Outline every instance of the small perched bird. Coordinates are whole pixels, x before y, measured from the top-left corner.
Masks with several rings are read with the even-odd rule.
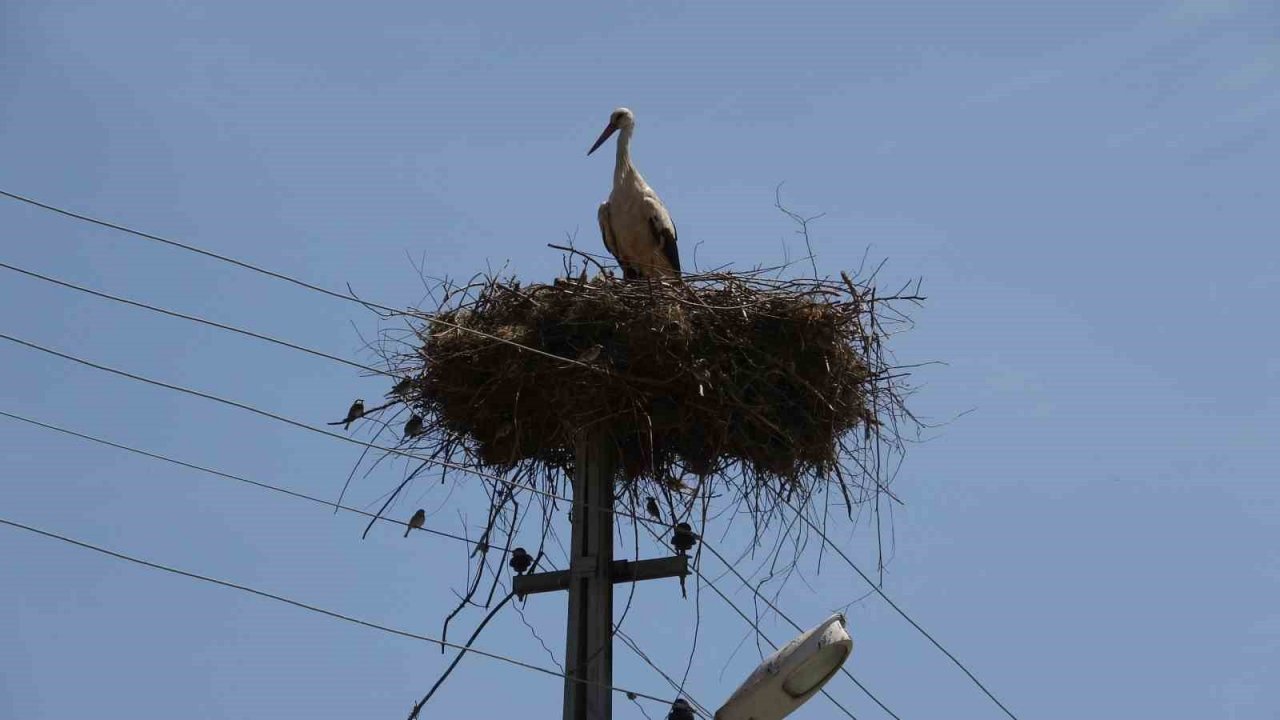
[[[617,259],[626,279],[646,278],[679,277],[681,272],[676,229],[665,206],[631,163],[629,145],[635,126],[634,114],[628,108],[619,108],[611,114],[608,125],[588,152],[588,156],[602,145],[615,131],[619,132],[612,189],[607,201],[598,206],[598,219],[606,249]]]
[[[653,518],[657,520],[661,520],[661,514],[656,499],[651,496],[646,498],[646,512]]]
[[[600,344],[596,344],[584,351],[577,357],[577,362],[589,364],[594,362],[599,358],[603,348]]]
[[[349,429],[350,424],[364,415],[365,411],[362,399],[357,399],[350,407],[345,418],[341,421],[331,422],[327,425],[343,425],[344,430]]]
[[[692,708],[686,700],[682,698],[677,698],[672,704],[670,712],[667,716],[667,720],[695,720],[695,714]]]
[[[405,424],[403,432],[403,439],[407,440],[418,436],[422,434],[424,421],[420,415],[414,414]]]
[[[424,509],[419,508],[411,518],[405,531],[404,537],[408,537],[411,530],[423,528],[426,518]]]
[[[696,544],[698,537],[692,530],[690,524],[682,522],[676,525],[672,537],[672,545],[675,550],[682,555],[686,555],[691,548]]]
[[[407,393],[412,386],[412,378],[403,378],[396,383],[386,397],[400,396]]]
[[[517,574],[522,575],[529,570],[534,560],[525,549],[521,547],[517,547],[512,552],[509,565]]]

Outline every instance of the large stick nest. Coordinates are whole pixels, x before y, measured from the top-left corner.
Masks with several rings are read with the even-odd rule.
[[[846,480],[866,474],[859,456],[902,411],[901,392],[881,349],[886,335],[884,313],[894,300],[917,299],[903,294],[877,300],[872,289],[849,280],[778,280],[760,272],[720,272],[687,276],[681,281],[623,281],[605,273],[589,278],[582,276],[527,286],[511,278],[485,277],[447,294],[435,312],[408,315],[418,343],[413,351],[388,356],[392,371],[403,379],[397,396],[426,420],[416,446],[488,472],[520,471],[541,476],[572,472],[575,442],[585,434],[610,437],[618,449],[622,481],[647,480],[668,488],[683,486],[690,476],[738,474],[744,496],[758,493],[763,482],[777,490],[814,489],[805,479],[837,481],[848,502]]]

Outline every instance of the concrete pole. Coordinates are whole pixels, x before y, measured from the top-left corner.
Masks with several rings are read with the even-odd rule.
[[[564,720],[612,720],[612,649],[613,583],[612,579],[614,478],[617,462],[617,449],[610,438],[601,433],[581,436],[577,442],[573,486],[572,529],[566,655],[566,677],[564,689]],[[586,679],[586,684],[571,678]]]

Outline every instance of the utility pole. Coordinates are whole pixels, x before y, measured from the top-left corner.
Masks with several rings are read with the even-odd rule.
[[[513,585],[517,596],[567,589],[569,593],[565,665],[564,705],[563,720],[612,720],[612,689],[613,585],[617,583],[688,575],[688,557],[681,555],[637,562],[613,561],[614,478],[617,467],[617,449],[613,440],[605,434],[582,435],[577,441],[571,516],[572,532],[569,570],[517,576]]]

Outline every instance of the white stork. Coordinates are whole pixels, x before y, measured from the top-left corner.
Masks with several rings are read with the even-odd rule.
[[[601,146],[615,131],[619,131],[612,190],[607,201],[601,204],[597,212],[604,245],[618,261],[626,279],[649,277],[680,277],[680,267],[676,229],[665,206],[631,163],[629,145],[635,126],[634,114],[628,109],[620,108],[612,113],[608,125],[588,152],[588,156]]]

